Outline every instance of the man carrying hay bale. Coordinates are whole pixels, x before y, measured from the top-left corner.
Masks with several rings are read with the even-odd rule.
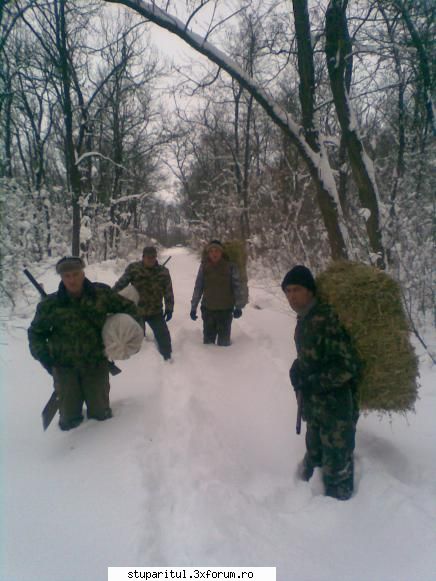
[[[309,269],[300,265],[290,270],[283,279],[282,288],[292,309],[297,313],[297,324],[294,337],[298,356],[291,366],[290,378],[297,395],[301,394],[305,420],[307,424],[306,439],[306,453],[298,472],[300,478],[305,481],[309,481],[313,474],[315,467],[321,467],[325,489],[325,495],[341,500],[348,500],[353,493],[354,479],[353,455],[355,444],[355,433],[359,412],[358,408],[357,387],[361,364],[351,339],[330,306],[317,300],[316,295],[316,283]]]
[[[197,318],[197,307],[201,300],[201,311],[203,323],[203,344],[215,344],[215,342],[220,346],[230,346],[231,327],[233,318],[238,318],[242,316],[242,309],[248,300],[242,285],[240,272],[236,264],[230,261],[220,241],[212,240],[208,245],[196,278],[191,304],[190,317],[194,322]]]

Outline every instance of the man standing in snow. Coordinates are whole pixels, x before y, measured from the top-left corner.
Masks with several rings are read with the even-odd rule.
[[[137,291],[139,295],[138,309],[145,323],[149,324],[154,334],[160,352],[164,360],[170,360],[172,351],[171,339],[167,323],[172,317],[174,306],[174,299],[171,276],[168,269],[158,263],[156,247],[148,246],[143,249],[143,256],[141,261],[134,262],[128,265],[124,273],[114,285],[113,290],[117,292],[123,289],[130,283]],[[165,312],[162,311],[162,304],[163,300],[165,304]]]
[[[112,291],[109,286],[99,283],[92,283],[85,277],[83,260],[77,257],[64,257],[56,264],[56,270],[62,279],[58,291],[45,297],[38,305],[35,316],[28,331],[29,344],[31,353],[53,377],[55,389],[59,405],[60,418],[59,425],[62,430],[69,430],[78,426],[83,420],[82,409],[86,401],[88,418],[102,421],[112,417],[112,413],[109,403],[109,369],[102,338],[102,329],[108,314],[125,313],[139,320],[135,305]]]
[[[214,344],[216,340],[219,346],[228,346],[232,343],[230,339],[232,319],[241,317],[244,303],[241,287],[239,270],[236,265],[228,260],[221,242],[213,239],[208,245],[206,258],[201,264],[197,275],[191,303],[190,318],[195,321],[197,317],[196,311],[199,303],[202,298],[201,310],[203,322],[203,344]]]
[[[301,392],[304,417],[307,423],[306,442],[306,453],[297,473],[302,480],[309,481],[313,474],[315,467],[321,467],[326,495],[341,500],[348,500],[353,493],[354,481],[353,453],[355,445],[355,434],[358,417],[357,384],[359,376],[360,362],[351,340],[346,331],[329,305],[319,302],[316,298],[316,284],[311,272],[304,266],[298,265],[288,272],[282,282],[282,288],[292,309],[297,313],[297,323],[294,335],[298,358],[294,360],[290,370],[290,379],[296,393]]]

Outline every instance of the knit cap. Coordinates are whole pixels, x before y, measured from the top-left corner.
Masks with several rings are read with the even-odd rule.
[[[306,267],[302,265],[297,265],[290,270],[285,276],[282,282],[281,287],[284,292],[288,285],[299,285],[304,287],[311,291],[314,295],[316,292],[316,284],[313,276],[310,270]]]

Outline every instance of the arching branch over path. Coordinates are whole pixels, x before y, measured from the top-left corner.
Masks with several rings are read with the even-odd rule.
[[[141,0],[104,0],[109,3],[123,5],[135,11],[150,21],[176,35],[198,52],[202,54],[228,73],[235,80],[254,98],[276,125],[282,129],[296,147],[308,166],[311,176],[317,187],[318,201],[327,231],[333,258],[348,258],[351,252],[351,246],[346,225],[343,218],[335,182],[331,168],[323,149],[316,151],[308,142],[305,136],[305,129],[291,118],[289,114],[276,104],[263,88],[250,77],[231,59],[201,36],[188,29],[182,21],[151,3]]]

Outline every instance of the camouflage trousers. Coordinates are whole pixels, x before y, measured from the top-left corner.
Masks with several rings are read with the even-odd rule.
[[[56,391],[59,405],[60,425],[62,429],[68,429],[79,424],[83,418],[82,411],[84,402],[86,402],[88,418],[103,420],[111,416],[109,401],[109,393],[110,389],[108,363],[102,362],[94,366],[72,368],[68,367],[53,367],[54,387]]]
[[[233,309],[219,310],[210,310],[203,307],[202,306],[201,311],[203,323],[203,344],[214,344],[216,341],[219,346],[229,346],[231,343],[230,339],[233,316]]]
[[[355,408],[354,400],[350,389],[343,389],[323,395],[309,396],[309,401],[304,401],[305,417],[307,423],[306,440],[306,452],[303,463],[306,474],[312,474],[314,467],[321,467],[326,495],[345,500],[352,496],[354,485],[354,465],[353,456],[355,445],[355,437],[358,414]]]

